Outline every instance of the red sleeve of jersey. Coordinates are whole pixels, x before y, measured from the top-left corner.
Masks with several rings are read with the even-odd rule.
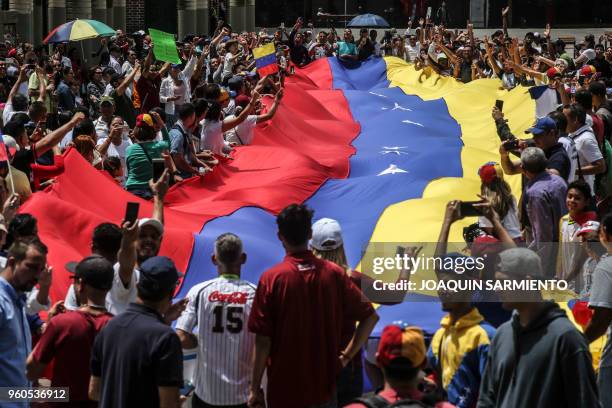
[[[342,290],[344,310],[345,310],[345,317],[352,320],[361,321],[368,317],[374,312],[374,308],[370,302],[364,300],[361,290],[353,283],[348,275],[342,271],[339,273]]]
[[[253,333],[265,336],[272,337],[274,327],[272,317],[272,305],[273,295],[269,277],[270,273],[264,273],[260,279],[256,291],[252,307],[249,318],[248,325],[249,330]]]
[[[51,362],[56,352],[56,342],[58,337],[59,329],[56,323],[56,319],[51,319],[33,351],[33,359],[40,363],[47,364]]]

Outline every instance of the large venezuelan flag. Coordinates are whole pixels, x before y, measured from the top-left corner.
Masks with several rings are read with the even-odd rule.
[[[161,252],[174,258],[179,268],[187,272],[177,297],[183,297],[193,285],[213,277],[217,273],[210,261],[214,239],[220,234],[231,230],[243,239],[248,258],[242,276],[255,283],[263,271],[281,259],[284,251],[276,238],[275,214],[290,203],[305,202],[315,210],[315,219],[325,217],[336,218],[342,226],[350,265],[357,266],[364,250],[370,242],[436,242],[446,202],[452,199],[474,200],[479,189],[478,167],[485,162],[498,159],[499,143],[490,113],[496,99],[505,100],[504,110],[512,131],[519,136],[534,120],[534,105],[525,88],[519,87],[509,92],[501,90],[498,80],[480,80],[465,84],[425,71],[418,71],[397,58],[370,59],[357,68],[347,69],[335,59],[318,60],[287,78],[285,96],[274,119],[256,130],[256,138],[251,146],[237,148],[233,160],[221,165],[210,174],[175,187],[167,194],[166,231]],[[102,221],[121,222],[126,202],[137,199],[96,171],[74,151],[69,151],[65,161],[65,172],[49,191],[36,193],[20,210],[37,216],[41,237],[51,248],[49,260],[54,267],[53,299],[62,299],[70,283],[64,264],[89,254],[92,229]],[[398,319],[419,325],[429,332],[437,328],[441,312],[435,303],[405,303],[396,306],[380,308],[381,320],[379,327]],[[462,241],[460,230],[466,221],[453,228],[451,241]],[[151,215],[151,203],[141,202],[141,217]],[[519,191],[518,179],[509,179],[515,192]]]

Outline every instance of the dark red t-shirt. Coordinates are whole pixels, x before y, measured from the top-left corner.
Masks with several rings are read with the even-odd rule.
[[[48,364],[54,361],[51,382],[52,387],[70,387],[70,402],[88,401],[88,390],[90,374],[90,363],[91,351],[95,337],[114,315],[107,313],[95,315],[81,311],[68,311],[52,318],[33,351],[34,360],[44,364]]]
[[[141,105],[140,112],[148,113],[152,109],[160,105],[160,101],[159,94],[161,83],[161,78],[158,74],[152,79],[146,78],[142,75],[136,83],[136,90],[137,90]]]
[[[264,272],[260,279],[249,319],[248,327],[251,332],[271,338],[272,343],[267,370],[268,382],[268,404],[270,408],[286,407],[299,408],[327,402],[334,397],[336,377],[340,369],[339,356],[342,345],[341,337],[343,324],[347,321],[362,321],[375,311],[370,303],[362,301],[361,292],[342,268],[332,263],[318,258],[309,252],[287,255],[281,263]]]

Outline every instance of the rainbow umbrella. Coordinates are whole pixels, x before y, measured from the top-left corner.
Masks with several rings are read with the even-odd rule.
[[[50,32],[44,40],[44,44],[53,43],[62,43],[72,41],[78,41],[100,37],[116,35],[116,31],[104,23],[95,20],[83,19],[78,19],[63,24],[57,27]]]

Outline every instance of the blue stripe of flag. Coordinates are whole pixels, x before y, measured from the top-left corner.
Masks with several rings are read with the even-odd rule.
[[[276,63],[276,56],[273,52],[272,54],[267,55],[260,58],[256,59],[256,67],[259,69],[272,64]]]

